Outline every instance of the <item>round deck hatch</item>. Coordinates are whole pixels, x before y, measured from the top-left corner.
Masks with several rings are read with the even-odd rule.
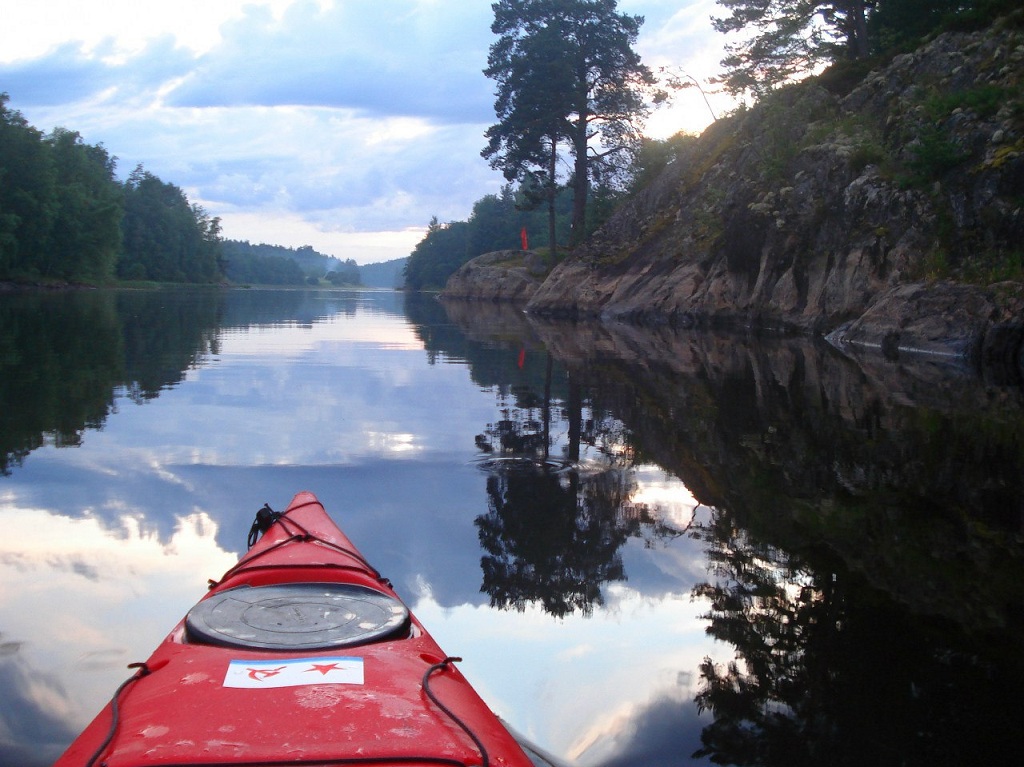
[[[190,641],[235,647],[280,650],[311,650],[337,648],[365,644],[392,636],[409,625],[409,612],[401,602],[385,594],[357,585],[326,583],[296,583],[253,587],[241,587],[217,593],[198,603],[186,616],[186,627]]]

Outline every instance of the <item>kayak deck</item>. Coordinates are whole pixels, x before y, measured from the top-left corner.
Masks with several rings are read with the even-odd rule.
[[[487,764],[528,767],[532,762],[394,591],[334,524],[313,494],[299,493],[285,512],[269,520],[264,535],[185,617],[54,766],[97,765],[116,767],[151,765],[369,765],[401,767]]]

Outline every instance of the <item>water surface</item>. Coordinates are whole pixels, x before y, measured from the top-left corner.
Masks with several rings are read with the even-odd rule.
[[[398,591],[497,712],[546,749],[588,766],[709,763],[780,764],[963,764],[997,760],[1023,745],[1013,702],[1024,678],[1019,654],[1024,496],[1024,413],[1017,381],[984,382],[968,371],[936,365],[849,360],[807,341],[754,342],[734,337],[539,322],[516,312],[385,292],[181,291],[0,295],[0,585],[0,764],[49,765],[127,675],[243,550],[252,515],[265,502],[282,509],[296,491],[311,490]]]

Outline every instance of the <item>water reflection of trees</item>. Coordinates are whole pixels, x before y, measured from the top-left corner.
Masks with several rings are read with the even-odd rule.
[[[136,403],[145,403],[182,381],[187,372],[219,352],[219,338],[224,328],[287,322],[311,323],[340,312],[353,314],[359,302],[357,294],[310,291],[224,291],[216,289],[119,291],[79,291],[1,295],[0,305],[0,475],[6,474],[42,445],[71,446],[80,444],[85,431],[102,427],[121,392]],[[383,302],[383,308],[401,311],[395,302]]]
[[[26,297],[6,296],[0,304],[0,474],[6,473],[32,451],[47,442],[58,445],[78,445],[82,429],[101,425],[112,405],[112,379],[118,375],[119,361],[115,313],[109,303],[79,302],[69,310],[45,296]],[[69,332],[69,320],[91,329],[90,333],[80,338]]]
[[[696,699],[699,708],[713,713],[714,721],[703,729],[701,754],[720,764],[757,765],[931,765],[1000,764],[1024,745],[1011,701],[1017,697],[1021,666],[1018,650],[994,634],[982,642],[963,626],[942,617],[915,615],[911,607],[897,603],[823,548],[794,545],[786,550],[760,542],[738,527],[730,513],[719,509],[699,532],[707,544],[713,581],[698,585],[693,593],[710,601],[709,634],[735,647],[736,659],[723,665],[706,657],[700,669],[702,685]]]
[[[656,537],[679,535],[679,531],[658,520],[654,510],[632,499],[638,488],[630,442],[622,424],[583,396],[582,387],[570,378],[559,387],[567,393],[563,403],[552,401],[553,359],[545,354],[542,392],[521,383],[496,392],[500,417],[476,437],[476,447],[485,457],[480,464],[489,474],[486,485],[488,512],[475,520],[484,554],[481,561],[483,580],[481,590],[490,595],[491,606],[521,610],[538,603],[547,612],[560,618],[577,611],[587,616],[603,601],[602,586],[626,578],[620,549],[629,537],[644,535],[648,543]],[[555,457],[551,455],[556,431],[560,435]]]
[[[907,365],[868,360],[854,362],[799,338],[752,341],[724,334],[680,333],[615,325],[548,323],[534,319],[531,330],[591,399],[604,402],[638,455],[681,478],[697,499],[715,510],[699,532],[706,544],[711,577],[693,592],[710,603],[709,633],[728,645],[704,662],[697,703],[712,719],[703,734],[704,754],[714,762],[751,765],[894,764],[1015,764],[1024,749],[1024,730],[1014,720],[1024,669],[1018,646],[1024,623],[1020,592],[1024,550],[1024,392],[1014,386],[992,386],[938,360],[919,360]],[[458,321],[473,328],[469,309]]]
[[[115,406],[115,394],[120,388],[136,403],[155,398],[161,390],[178,384],[187,370],[205,355],[214,352],[221,294],[210,290],[191,292],[79,292],[4,296],[0,306],[0,474],[6,473],[41,445],[71,446],[80,444],[85,430],[100,428]]]

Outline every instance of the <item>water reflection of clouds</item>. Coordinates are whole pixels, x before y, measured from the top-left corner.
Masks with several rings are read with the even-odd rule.
[[[689,490],[677,479],[668,474],[662,468],[652,465],[645,465],[634,468],[634,475],[637,487],[630,500],[634,504],[646,504],[661,522],[672,527],[681,532],[689,527],[694,517],[694,512],[700,504]]]
[[[234,562],[256,509],[265,501],[280,509],[300,489],[314,490],[354,541],[408,599],[423,594],[414,608],[447,651],[466,656],[464,668],[484,696],[517,727],[558,753],[579,753],[581,765],[607,764],[655,718],[649,710],[657,700],[692,698],[691,680],[679,677],[696,669],[707,648],[700,608],[685,596],[700,576],[703,560],[696,542],[671,538],[631,539],[621,550],[629,583],[605,586],[605,605],[587,620],[576,614],[557,621],[534,607],[524,614],[493,611],[481,590],[481,551],[473,519],[488,511],[487,476],[472,463],[476,435],[500,415],[496,391],[473,382],[465,364],[430,364],[404,319],[356,313],[336,320],[225,331],[216,356],[188,371],[181,384],[138,406],[122,396],[101,430],[87,431],[78,449],[39,448],[5,483],[0,509],[7,533],[0,544],[4,641],[21,646],[0,664],[18,661],[17,673],[5,665],[5,679],[17,680],[26,710],[60,711],[62,726],[82,727],[126,675],[126,663],[143,659],[204,592],[207,578],[217,577]],[[634,504],[646,504],[659,522],[676,529],[690,519],[694,501],[680,482],[652,467],[636,467]],[[24,681],[45,670],[54,682],[37,695]]]
[[[103,431],[88,435],[90,445],[109,449],[103,455],[119,454],[118,465],[141,462],[155,466],[169,464],[256,465],[339,464],[382,455],[402,454],[424,449],[464,452],[472,443],[473,434],[492,413],[484,397],[461,398],[453,408],[453,392],[464,386],[464,373],[452,366],[437,366],[424,370],[422,354],[371,349],[350,364],[337,359],[330,365],[297,364],[275,369],[237,359],[189,373],[188,383],[133,411],[130,419],[110,418]],[[456,436],[460,427],[466,434],[460,441]],[[438,413],[447,411],[448,418],[439,420]]]
[[[557,621],[533,606],[523,613],[494,611],[484,606],[440,607],[426,588],[413,609],[447,651],[464,657],[460,668],[495,709],[529,737],[551,751],[564,754],[581,765],[658,764],[659,760],[636,760],[638,752],[673,754],[671,763],[680,764],[680,756],[698,749],[700,728],[693,702],[695,670],[708,650],[701,615],[707,605],[690,601],[687,593],[651,597],[618,583],[607,588],[607,608],[587,618],[575,613]],[[667,704],[674,713],[686,712],[675,729],[653,727],[652,713]],[[642,643],[638,642],[637,627],[643,625]],[[631,761],[620,761],[626,753]],[[639,739],[646,743],[638,750]]]
[[[423,343],[404,319],[393,315],[360,311],[356,315],[324,320],[308,325],[293,323],[235,328],[224,331],[220,337],[221,344],[218,356],[224,358],[235,356],[255,356],[262,360],[269,356],[295,357],[327,347],[336,349],[341,345],[358,350],[362,346],[372,349],[423,351]]]
[[[77,734],[67,701],[67,689],[58,675],[33,666],[21,654],[0,655],[0,687],[3,691],[3,704],[0,708],[0,765],[7,767],[44,767],[53,763],[66,747],[66,743]]]
[[[134,516],[122,517],[120,530],[112,531],[90,516],[74,519],[15,504],[6,499],[0,506],[6,534],[0,541],[0,572],[3,576],[4,638],[19,645],[14,657],[0,659],[6,679],[4,706],[16,696],[24,707],[35,707],[60,721],[59,734],[65,743],[69,729],[78,730],[97,712],[118,682],[127,675],[126,664],[145,659],[174,623],[168,615],[183,614],[204,589],[207,576],[218,574],[236,560],[235,554],[221,550],[215,543],[216,524],[205,514],[198,511],[178,520],[177,528],[168,541],[162,543],[157,534],[144,532]],[[30,729],[14,733],[8,743],[32,746]],[[37,726],[44,726],[47,718],[31,715]]]
[[[204,407],[203,421],[212,429],[221,428],[222,434],[197,435],[201,442],[230,443],[234,450],[222,463],[333,463],[394,452],[396,444],[408,444],[409,440],[401,435],[417,435],[416,442],[438,448],[449,444],[456,426],[474,427],[464,421],[472,415],[471,400],[464,400],[453,409],[449,392],[457,391],[461,382],[458,370],[447,368],[421,369],[421,354],[374,350],[349,363],[337,359],[332,366],[303,366],[275,379],[250,383],[266,372],[260,367],[233,366],[219,371],[207,385],[235,393],[235,406],[251,409],[252,418],[239,420],[237,413],[220,410],[219,403]],[[450,420],[438,422],[438,406],[450,411]],[[246,449],[261,448],[258,455],[246,454]],[[202,391],[190,393],[202,397]],[[486,417],[482,408],[479,417]]]

